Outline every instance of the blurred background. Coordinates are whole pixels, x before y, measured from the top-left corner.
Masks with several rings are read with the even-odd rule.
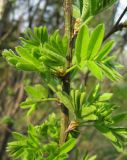
[[[8,64],[2,57],[2,50],[11,48],[12,50],[19,42],[18,38],[22,36],[24,31],[29,27],[31,28],[37,26],[46,25],[50,34],[55,30],[59,28],[61,32],[63,32],[64,24],[64,16],[62,4],[62,0],[0,0],[0,160],[11,160],[6,152],[6,148],[7,144],[11,139],[11,131],[17,131],[25,133],[27,128],[27,124],[31,122],[35,124],[40,124],[46,119],[49,114],[53,112],[57,112],[56,107],[45,106],[41,107],[30,117],[26,119],[26,111],[22,110],[19,106],[20,102],[21,102],[25,99],[26,95],[24,91],[24,86],[30,84],[35,84],[41,82],[39,76],[34,73],[32,73],[17,71]],[[109,91],[114,93],[112,101],[119,107],[118,111],[123,112],[127,112],[127,47],[127,29],[122,30],[122,31],[115,33],[112,37],[116,42],[117,45],[114,48],[112,54],[116,55],[117,61],[121,63],[124,67],[121,71],[121,74],[125,77],[121,82],[113,83],[106,79],[102,82],[103,91]],[[78,147],[79,147],[80,153],[88,151],[92,154],[97,154],[99,160],[127,160],[127,157],[126,153],[117,153],[110,143],[103,137],[93,128],[88,128],[84,132]],[[114,23],[115,23],[127,4],[127,0],[120,0],[116,5],[112,7],[100,14],[93,18],[89,25],[90,27],[94,27],[99,23],[106,23],[106,32],[108,33],[111,29]],[[96,82],[96,80],[90,74],[87,78],[87,85],[88,89],[92,89]],[[82,73],[77,79],[77,86],[81,81],[85,84],[85,73]],[[121,21],[123,22],[127,21],[127,12]],[[127,127],[127,124],[121,124],[123,125]]]

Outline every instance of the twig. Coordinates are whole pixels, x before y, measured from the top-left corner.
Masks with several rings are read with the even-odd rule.
[[[116,27],[118,25],[127,11],[127,5],[124,10],[118,19],[115,25]]]
[[[108,34],[105,36],[103,41],[107,40],[112,34],[123,29],[123,28],[127,28],[127,24],[125,23],[123,23],[119,24],[123,17],[127,11],[127,5],[124,10],[118,19],[116,23]]]

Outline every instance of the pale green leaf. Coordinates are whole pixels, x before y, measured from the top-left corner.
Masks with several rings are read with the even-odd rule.
[[[65,154],[72,150],[76,143],[76,139],[72,138],[71,139],[64,143],[60,148],[60,155]]]
[[[89,69],[95,77],[96,77],[100,80],[104,79],[103,78],[102,71],[100,67],[93,61],[88,61],[87,64]]]
[[[90,1],[88,0],[81,0],[83,4],[82,5],[82,13],[81,18],[86,20],[88,18],[87,15],[89,15],[90,3]],[[87,17],[86,19],[84,18]]]
[[[37,59],[28,52],[30,51],[26,48],[24,48],[20,46],[16,47],[17,54],[18,53],[21,57],[22,60],[23,58],[22,62],[24,59],[24,63],[29,63],[35,67],[39,70],[43,69],[42,66],[42,65],[39,61],[38,59]]]
[[[114,130],[117,134],[124,135],[127,137],[127,128],[123,127],[116,127],[111,129]]]
[[[103,11],[114,4],[114,3],[118,1],[119,0],[79,0],[81,4],[82,4],[80,8],[81,10],[82,16],[81,16],[83,21],[84,21],[91,16],[94,16]]]
[[[94,121],[98,120],[98,116],[97,116],[94,114],[89,114],[91,115],[84,116],[83,121]]]
[[[77,37],[76,41],[76,45],[75,52],[78,65],[81,61],[87,60],[86,59],[87,55],[87,51],[89,42],[89,30],[87,26],[85,25],[83,25],[80,30]]]
[[[17,63],[16,66],[17,69],[27,71],[38,71],[36,67],[32,64],[26,63]]]
[[[39,84],[38,84],[34,86],[26,86],[25,91],[26,89],[27,94],[32,98],[36,99],[47,98],[48,96],[48,90],[46,88]]]
[[[92,60],[97,54],[101,46],[103,40],[105,28],[103,24],[101,24],[97,26],[92,33],[91,38],[90,36],[90,41],[88,47],[87,59],[88,59]]]
[[[73,113],[74,112],[73,107],[73,105],[71,101],[71,98],[64,92],[57,91],[56,93],[58,97],[59,98],[61,103],[62,103]]]
[[[110,98],[114,95],[111,93],[106,93],[102,94],[99,98],[99,101],[106,101],[110,99],[112,99]]]
[[[117,142],[117,138],[109,128],[103,125],[96,125],[96,127],[103,135],[109,139],[114,142]]]
[[[80,9],[75,5],[73,5],[73,17],[75,18],[79,18],[80,16]]]
[[[96,107],[91,105],[91,106],[86,107],[84,104],[82,111],[82,116],[86,116],[93,113],[95,110],[96,112]]]
[[[83,160],[96,160],[97,156],[96,155],[92,156],[89,156],[87,153],[83,158]]]
[[[96,60],[102,60],[109,54],[112,49],[114,45],[114,41],[110,40],[112,41],[107,42],[102,48],[98,54],[98,58],[97,56]]]
[[[24,140],[26,137],[24,135],[17,132],[13,132],[12,135],[14,138],[14,139],[19,140]]]
[[[100,64],[101,69],[102,69],[104,74],[111,80],[113,81],[117,80],[117,78],[115,74],[114,76],[113,70],[105,65],[104,64]]]

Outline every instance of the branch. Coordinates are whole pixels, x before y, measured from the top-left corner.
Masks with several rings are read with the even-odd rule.
[[[65,35],[67,35],[68,39],[68,45],[67,54],[68,68],[70,68],[71,64],[72,52],[72,48],[71,44],[72,38],[72,0],[64,0],[64,8],[65,24]],[[67,136],[66,129],[68,128],[69,120],[69,112],[67,108],[62,104],[61,105],[61,123],[60,138],[60,142],[59,140],[60,145],[64,144],[66,140]],[[67,93],[68,95],[70,91],[70,74],[66,74],[62,79],[63,87],[63,91]]]
[[[127,28],[127,23],[120,23],[120,22],[127,11],[127,5],[124,10],[118,19],[116,23],[108,34],[105,36],[103,41],[107,40],[112,34],[118,31],[120,31],[124,28]]]

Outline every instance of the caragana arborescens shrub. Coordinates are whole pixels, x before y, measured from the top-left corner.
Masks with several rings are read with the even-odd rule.
[[[64,117],[64,123],[60,123],[57,115],[53,114],[49,115],[49,118],[42,124],[37,126],[29,125],[28,127],[27,136],[16,132],[13,133],[14,141],[8,143],[7,151],[13,159],[32,160],[41,160],[45,159],[50,160],[64,160],[68,159],[68,153],[74,148],[80,133],[80,129],[86,125],[93,126],[111,142],[118,152],[122,152],[125,146],[127,134],[127,129],[118,125],[118,123],[126,116],[123,113],[113,114],[114,110],[116,110],[116,106],[110,102],[113,93],[101,93],[101,86],[99,83],[105,76],[112,81],[117,81],[123,78],[118,72],[118,66],[114,60],[114,57],[109,54],[111,52],[115,43],[114,40],[110,40],[104,43],[103,42],[105,32],[105,28],[104,24],[99,24],[92,30],[88,27],[87,22],[94,16],[117,1],[115,0],[94,0],[96,1],[88,0],[78,0],[73,3],[73,16],[76,20],[80,18],[80,22],[74,29],[73,37],[70,37],[66,34],[61,36],[58,30],[53,33],[54,34],[49,35],[46,27],[35,27],[32,29],[28,29],[21,40],[21,44],[15,48],[15,51],[9,50],[4,50],[3,55],[9,63],[19,70],[26,71],[37,72],[46,84],[37,84],[33,86],[26,86],[25,90],[26,90],[28,96],[25,101],[21,103],[21,107],[28,110],[27,115],[28,116],[37,110],[40,103],[51,101],[59,102],[64,108],[67,111],[66,118]],[[84,68],[91,72],[99,81],[90,94],[87,93],[85,87],[79,87],[76,89],[71,86],[75,76],[81,71],[84,71]],[[90,157],[87,153],[81,160],[95,160],[96,156]],[[65,9],[67,8],[66,3],[72,6],[72,2],[69,0],[65,0]],[[65,123],[71,115],[71,121],[66,128]],[[49,94],[49,88],[53,91],[54,95],[50,98]],[[64,135],[66,135],[60,144],[60,137]],[[70,45],[70,42],[75,38],[74,45]],[[69,83],[69,89],[66,89],[67,85],[63,83]],[[69,24],[65,23],[65,28],[67,28]],[[65,22],[67,18],[65,14]],[[68,53],[70,49],[72,52]],[[68,15],[72,13],[71,11]]]

